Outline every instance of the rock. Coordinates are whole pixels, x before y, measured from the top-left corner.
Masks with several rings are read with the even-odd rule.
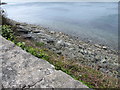
[[[87,51],[87,53],[91,55],[93,53],[91,51]]]
[[[21,25],[16,28],[20,29],[25,29],[23,25],[22,27]]]
[[[56,32],[54,31],[50,31],[51,34],[54,34]]]
[[[97,44],[95,44],[96,47],[101,48],[101,46]]]
[[[26,23],[22,23],[19,25],[23,26],[27,26],[27,24]]]
[[[74,48],[69,48],[69,51],[74,50],[76,49]]]
[[[107,50],[107,47],[105,46],[101,47],[105,50]]]
[[[23,35],[24,39],[32,39],[32,35],[30,34],[25,35],[27,34]]]
[[[56,43],[59,44],[63,44],[63,40],[60,40]]]
[[[77,46],[80,48],[78,49],[82,49],[85,48],[81,45]]]
[[[56,51],[56,48],[52,48],[53,51]]]
[[[55,52],[60,55],[62,54],[62,51],[61,52],[60,50]]]
[[[45,31],[41,29],[40,31],[39,29],[40,33],[45,33]]]
[[[84,53],[87,54],[87,50],[84,50]]]
[[[102,63],[106,63],[108,62],[104,59],[102,59],[101,61]]]
[[[56,35],[57,39],[60,35],[58,32]]]
[[[6,40],[0,36],[0,41],[3,41],[1,42],[0,43],[0,58],[2,58],[2,65],[0,65],[0,66],[2,69],[2,75],[1,86],[3,86],[3,88],[38,88],[88,88],[87,86],[76,80],[75,80],[70,76],[63,72],[59,70],[60,71],[55,70],[55,67],[48,62],[44,60],[38,58],[25,51],[23,51],[20,47],[16,46],[11,42]],[[5,49],[4,48],[4,47],[8,48],[7,50]]]
[[[65,42],[65,46],[67,47],[73,45],[71,43]]]
[[[106,73],[106,69],[102,68],[100,68],[100,71],[104,72],[105,73]]]
[[[31,31],[28,31],[24,29],[18,29],[16,30],[20,33],[27,34]]]
[[[37,28],[37,26],[33,26],[30,28],[34,28],[32,29]]]
[[[57,40],[56,46],[58,47],[65,46],[65,44],[63,40],[59,40],[58,42]]]
[[[80,49],[80,52],[84,55],[85,54],[83,49]]]
[[[17,26],[22,25],[20,23],[16,23]]]
[[[47,43],[54,44],[55,40],[54,38],[47,38]]]
[[[94,61],[96,63],[100,62],[102,60],[98,58],[95,58]]]
[[[34,30],[31,32],[36,33],[40,33],[40,30]]]

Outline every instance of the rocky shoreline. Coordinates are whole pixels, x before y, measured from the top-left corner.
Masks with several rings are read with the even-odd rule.
[[[55,70],[55,68],[53,65],[46,61],[38,58],[23,50],[10,41],[7,40],[0,35],[0,41],[3,41],[1,42],[0,43],[0,59],[1,57],[0,64],[1,62],[0,66],[2,69],[2,73],[0,72],[1,81],[0,82],[0,89],[3,90],[7,89],[8,88],[12,90],[20,89],[21,90],[33,88],[52,88],[86,88],[90,89],[87,86],[77,80],[75,80],[70,76],[60,70]]]
[[[117,74],[120,72],[118,68],[119,67],[118,58],[118,51],[113,50],[106,46],[95,44],[87,43],[83,41],[69,35],[65,34],[61,32],[50,31],[49,29],[36,25],[31,24],[21,23],[8,19],[8,23],[14,26],[17,26],[17,29],[16,29],[23,38],[27,39],[31,39],[37,42],[43,42],[49,50],[51,50],[59,55],[63,55],[66,60],[75,60],[82,64],[89,66],[111,76],[113,76],[119,78],[120,78],[120,76]]]

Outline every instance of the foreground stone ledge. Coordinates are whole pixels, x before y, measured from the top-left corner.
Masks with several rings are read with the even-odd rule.
[[[75,80],[71,77],[65,73],[59,70],[60,71],[55,70],[54,66],[47,62],[47,61],[37,58],[23,50],[22,49],[11,42],[5,39],[1,36],[0,37],[0,62],[2,62],[2,66],[1,64],[0,66],[2,69],[2,75],[0,75],[2,78],[1,83],[4,89],[5,88],[88,88],[88,87],[84,85],[80,82],[76,80]]]

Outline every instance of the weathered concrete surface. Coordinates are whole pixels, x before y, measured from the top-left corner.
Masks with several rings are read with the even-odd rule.
[[[84,85],[80,82],[76,80],[73,79],[73,78],[61,71],[59,71],[55,70],[54,66],[47,62],[47,61],[40,59],[37,58],[21,49],[22,48],[18,47],[12,43],[13,42],[8,41],[1,36],[0,37],[0,61],[2,64],[0,66],[2,68],[2,72],[0,72],[0,77],[2,77],[2,86],[5,88],[88,88],[88,87]]]

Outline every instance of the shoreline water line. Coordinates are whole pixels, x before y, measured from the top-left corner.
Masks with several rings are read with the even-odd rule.
[[[64,34],[70,37],[71,38],[72,38],[76,40],[80,41],[93,45],[95,45],[102,48],[103,47],[105,47],[113,51],[118,53],[118,47],[114,48],[116,47],[110,46],[109,45],[102,42],[102,43],[98,41],[93,42],[95,41],[93,40],[88,38],[84,38],[72,35],[72,34],[67,33],[60,31],[58,31],[49,27],[39,24],[35,24],[24,22],[17,21],[12,19],[8,17],[7,18],[11,23],[18,23],[22,24],[31,25],[34,27],[34,26],[37,27],[43,27],[41,28],[45,29],[50,32],[51,31],[58,33],[59,33],[59,32]],[[14,25],[15,24],[13,24],[13,25]],[[117,44],[117,46],[118,46],[118,45]]]
[[[118,35],[117,22],[118,18],[117,9],[117,4],[113,3],[71,3],[41,3],[38,2],[34,3],[17,3],[13,5],[10,4],[3,6],[7,13],[9,18],[16,20],[14,21],[24,22],[32,24],[39,24],[45,27],[49,27],[49,29],[51,29],[55,31],[60,31],[73,36],[77,36],[81,41],[81,39],[87,42],[88,41],[93,43],[96,44],[96,43],[106,45],[114,49],[116,48],[117,51],[118,47]]]

